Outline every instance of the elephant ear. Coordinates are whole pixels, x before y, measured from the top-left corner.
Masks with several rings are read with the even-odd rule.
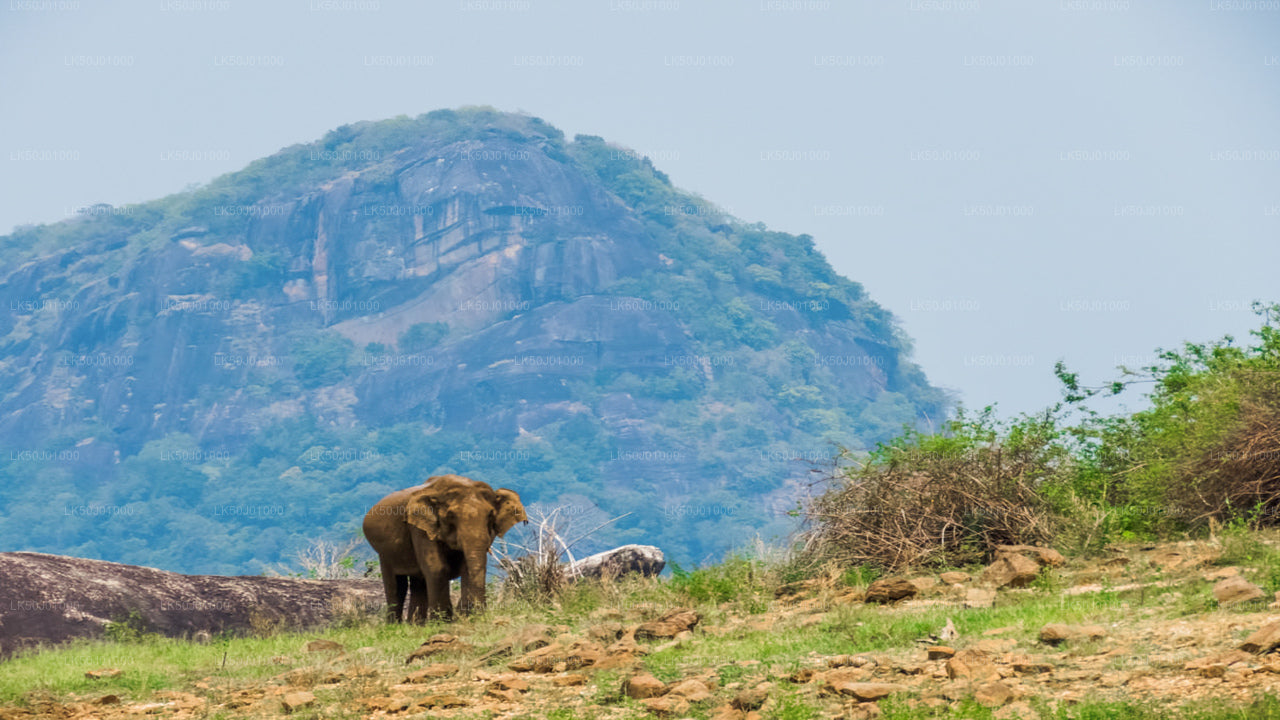
[[[430,540],[437,541],[441,539],[438,499],[431,493],[427,491],[417,493],[411,497],[406,506],[406,521],[411,525],[423,531]]]
[[[502,536],[516,524],[527,519],[524,507],[517,493],[508,489],[503,488],[495,491],[497,497],[495,518],[494,522],[497,536]]]

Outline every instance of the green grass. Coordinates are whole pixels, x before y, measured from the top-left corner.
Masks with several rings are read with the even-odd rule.
[[[951,619],[962,637],[950,644],[963,648],[981,640],[986,629],[1012,627],[999,637],[1016,640],[1023,649],[1037,648],[1037,631],[1049,622],[1102,624],[1132,621],[1138,611],[1154,610],[1156,619],[1215,611],[1208,584],[1193,570],[1188,580],[1169,587],[1064,596],[1060,590],[1071,583],[1067,572],[1049,575],[1025,591],[1001,591],[993,608],[965,608],[954,605],[884,606],[839,602],[827,607],[819,622],[802,627],[803,616],[778,616],[776,611],[790,606],[773,600],[770,583],[778,579],[756,564],[737,562],[685,573],[679,581],[636,579],[610,584],[575,584],[551,604],[494,600],[487,614],[451,624],[436,623],[421,627],[383,624],[372,617],[313,632],[277,632],[261,637],[218,637],[205,645],[129,631],[126,618],[112,640],[75,642],[64,647],[24,653],[5,662],[0,670],[0,705],[27,704],[39,698],[69,701],[116,693],[126,702],[145,701],[161,690],[181,690],[207,697],[212,705],[224,701],[234,690],[258,686],[292,669],[315,668],[316,678],[364,664],[380,668],[381,676],[313,687],[325,717],[346,717],[359,698],[387,693],[397,679],[387,669],[404,667],[404,658],[425,639],[441,631],[459,635],[476,650],[429,659],[474,666],[479,655],[526,624],[566,625],[570,633],[581,638],[590,627],[620,615],[625,625],[649,619],[675,607],[694,607],[717,632],[698,632],[693,640],[642,657],[639,667],[668,682],[697,673],[715,672],[721,686],[773,681],[776,688],[765,717],[805,718],[830,714],[834,700],[816,696],[814,685],[794,686],[785,677],[824,656],[875,653],[902,659],[918,654],[918,639],[937,632]],[[591,672],[580,705],[547,708],[524,717],[585,718],[649,717],[647,709],[620,693],[630,669]],[[1039,718],[1058,720],[1113,717],[1140,720],[1168,716],[1168,707],[1086,699],[1077,705],[1038,708]],[[914,694],[881,703],[885,718],[991,718],[990,711],[970,702],[939,710],[913,703]],[[1280,718],[1280,701],[1265,699],[1246,706],[1198,705],[1179,716],[1211,720]],[[314,638],[332,639],[347,648],[343,657],[303,652],[303,644]],[[691,707],[689,717],[703,718],[733,695],[725,689],[714,700]],[[1068,658],[1096,653],[1109,643],[1079,643],[1060,649]],[[1164,576],[1145,566],[1110,582],[1142,581]],[[84,671],[111,667],[123,669],[122,677],[103,680],[85,679]],[[489,671],[503,671],[505,659],[484,667]],[[769,627],[750,626],[764,617],[773,621]],[[1117,658],[1115,670],[1132,663],[1131,659]]]

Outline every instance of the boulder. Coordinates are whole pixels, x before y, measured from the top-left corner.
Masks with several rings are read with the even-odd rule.
[[[632,573],[648,577],[660,574],[665,566],[665,558],[662,551],[654,546],[632,544],[595,554],[571,563],[566,569],[566,576],[572,579],[591,578],[612,578]]]
[[[1008,587],[1025,587],[1035,580],[1042,566],[1035,560],[1021,554],[1008,552],[998,554],[994,562],[985,569],[981,577],[981,583],[997,588]]]
[[[712,694],[709,688],[703,682],[696,679],[687,679],[682,681],[675,683],[669,687],[666,694],[668,695],[681,697],[692,703],[700,702],[710,698]]]
[[[934,660],[947,659],[955,655],[956,653],[955,649],[947,646],[934,646],[927,648],[927,659]]]
[[[994,681],[980,686],[974,691],[974,698],[977,703],[988,708],[998,707],[1004,704],[1010,700],[1013,694],[1010,688],[1002,682],[998,681]]]
[[[665,694],[667,690],[665,683],[648,673],[640,673],[630,677],[624,681],[622,690],[625,695],[634,699],[656,698]]]
[[[656,620],[644,623],[636,629],[634,637],[638,639],[667,639],[674,638],[681,632],[692,631],[701,619],[701,615],[695,611],[687,609],[674,609]]]
[[[1058,645],[1068,641],[1085,640],[1097,640],[1106,636],[1105,629],[1097,625],[1072,625],[1057,623],[1053,623],[1043,626],[1039,634],[1040,642],[1051,645]]]
[[[1002,554],[1016,554],[1026,556],[1035,560],[1040,566],[1059,567],[1065,564],[1065,557],[1055,550],[1047,548],[1029,545],[1000,545],[995,548],[997,558]]]
[[[551,680],[552,684],[558,687],[568,687],[581,686],[586,684],[588,680],[588,676],[578,673],[571,673],[553,677]]]
[[[838,694],[851,697],[860,702],[872,702],[877,701],[895,693],[907,691],[908,687],[903,685],[891,683],[836,681],[830,686]]]
[[[684,698],[673,696],[665,696],[661,697],[649,698],[640,701],[649,711],[660,717],[683,716],[689,710],[689,703]]]
[[[264,622],[294,628],[325,626],[352,610],[374,613],[384,604],[382,583],[369,580],[309,580],[280,577],[185,575],[139,566],[30,552],[0,553],[0,658],[36,644],[60,643],[75,638],[101,637],[107,624],[132,615],[138,617],[143,630],[171,637],[194,637],[201,633],[245,632]]]
[[[1251,634],[1238,648],[1243,651],[1256,654],[1264,654],[1280,646],[1280,620],[1268,624]]]
[[[406,659],[406,665],[416,660],[443,652],[454,652],[470,650],[471,646],[463,642],[455,636],[447,633],[441,633],[432,636],[411,653]]]
[[[868,588],[865,597],[865,603],[888,603],[915,596],[919,591],[918,587],[907,578],[883,578],[873,582]]]
[[[947,660],[945,667],[948,678],[987,682],[1001,679],[998,670],[988,654],[982,651],[973,649],[963,649]]]
[[[942,572],[940,578],[942,582],[948,585],[960,584],[971,580],[971,577],[968,573],[956,571]]]
[[[1230,606],[1259,599],[1265,597],[1265,593],[1261,588],[1238,575],[1233,575],[1217,582],[1213,588],[1213,595],[1221,606]]]

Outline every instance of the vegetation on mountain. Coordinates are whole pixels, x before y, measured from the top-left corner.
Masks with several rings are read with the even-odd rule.
[[[318,537],[339,543],[357,534],[359,516],[383,494],[450,471],[519,490],[532,506],[566,506],[585,527],[630,512],[581,551],[633,542],[657,544],[686,567],[713,560],[757,534],[779,538],[794,528],[795,499],[811,469],[842,446],[859,451],[945,416],[951,401],[908,359],[912,348],[890,314],[830,267],[811,240],[743,222],[673,185],[646,157],[593,136],[566,137],[539,119],[478,107],[341,126],[314,143],[293,146],[187,192],[119,209],[99,205],[66,222],[20,228],[0,239],[0,304],[15,311],[0,318],[0,487],[0,546],[141,564],[185,572],[254,573],[286,561]]]

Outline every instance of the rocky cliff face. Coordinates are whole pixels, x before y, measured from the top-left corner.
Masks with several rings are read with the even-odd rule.
[[[794,504],[789,485],[806,471],[794,462],[839,442],[857,448],[926,413],[936,417],[945,400],[909,362],[889,316],[826,265],[809,241],[743,224],[674,189],[644,158],[586,136],[569,143],[539,120],[485,111],[465,111],[342,128],[314,145],[294,147],[189,194],[0,237],[0,435],[9,449],[0,466],[16,489],[0,492],[0,501],[56,517],[29,488],[39,478],[60,477],[61,507],[140,508],[174,492],[207,521],[209,503],[230,498],[227,483],[309,482],[307,493],[348,493],[290,513],[341,525],[386,491],[446,468],[523,490],[531,501],[576,505],[584,515],[641,509],[605,541],[675,542],[677,560],[722,550],[767,516],[776,530],[787,522],[773,511],[747,511],[767,497],[781,509]],[[131,555],[101,542],[93,524],[37,540],[0,520],[0,546],[89,554],[173,567],[153,554]],[[289,526],[289,537],[270,550],[241,552],[239,561],[198,566],[227,571],[278,558],[313,524]],[[422,439],[388,446],[389,427]],[[728,521],[737,528],[702,547],[707,534]],[[298,460],[319,446],[330,463]]]
[[[114,622],[121,632],[150,632],[172,637],[206,638],[219,633],[244,633],[263,627],[305,628],[329,624],[344,616],[375,615],[385,606],[381,582],[369,580],[308,580],[289,578],[191,576],[128,565],[34,553],[0,553],[0,576],[6,580],[0,588],[0,658],[26,648],[83,637],[100,638]]]

